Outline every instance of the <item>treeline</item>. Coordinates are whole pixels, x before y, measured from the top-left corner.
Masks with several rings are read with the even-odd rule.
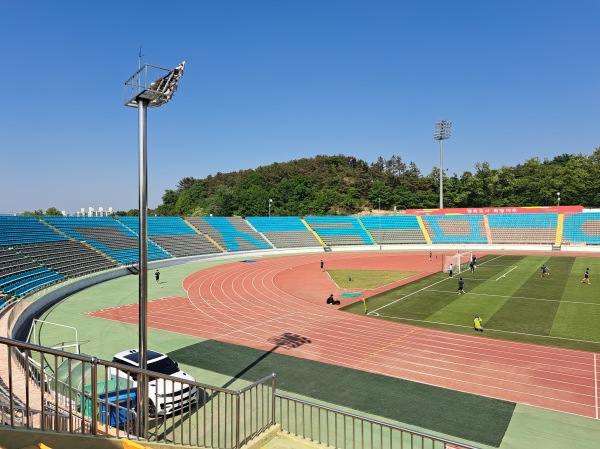
[[[381,157],[373,164],[343,155],[301,159],[229,173],[221,173],[201,179],[190,177],[183,178],[175,190],[167,190],[162,198],[163,203],[152,212],[159,215],[265,216],[269,213],[281,216],[353,214],[370,209],[392,210],[394,206],[400,210],[411,208],[436,208],[439,204],[439,170],[435,168],[424,176],[413,162],[405,163],[399,155],[386,159]],[[600,207],[600,147],[590,155],[563,154],[550,160],[534,158],[514,167],[491,168],[488,162],[476,163],[474,172],[466,171],[461,175],[444,176],[444,207],[527,206],[545,206],[557,204],[559,191],[561,204],[581,205],[592,208]]]

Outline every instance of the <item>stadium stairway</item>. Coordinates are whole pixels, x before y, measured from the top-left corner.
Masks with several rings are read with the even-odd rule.
[[[310,230],[315,237],[324,248],[327,248],[327,245],[316,232],[315,230],[311,228],[304,218],[301,218],[302,223],[305,225],[308,230]]]
[[[420,216],[417,216],[417,220],[425,238],[428,245],[431,245],[432,243],[431,237],[430,237],[428,232],[422,219]]]
[[[51,449],[71,449],[75,448],[98,449],[124,449],[125,445],[120,438],[101,438],[94,436],[63,433],[44,432],[19,428],[12,428],[8,426],[0,426],[0,449],[38,449],[40,443]],[[279,425],[274,425],[259,436],[243,445],[242,449],[293,449],[326,448],[327,446],[282,432]],[[175,444],[157,443],[130,440],[126,447],[141,447],[147,449],[189,449],[191,446],[183,446]]]
[[[492,237],[490,228],[489,223],[488,217],[489,216],[485,215],[483,217],[486,235],[488,242],[488,244],[492,244]]]
[[[217,248],[223,253],[227,252],[224,248],[209,235],[203,233],[199,230],[191,223],[188,220],[184,219],[185,223],[186,223],[195,231],[199,234],[204,236],[205,237]]]
[[[562,238],[564,223],[564,214],[559,212],[558,216],[556,232],[555,246],[561,246],[562,242]]]

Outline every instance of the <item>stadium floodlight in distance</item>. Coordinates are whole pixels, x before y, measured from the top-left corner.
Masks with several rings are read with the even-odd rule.
[[[146,64],[125,82],[125,106],[138,108],[139,176],[139,319],[139,368],[147,369],[148,338],[147,333],[148,249],[147,215],[148,211],[147,188],[147,107],[159,107],[171,100],[174,93],[177,89],[179,80],[184,73],[185,61],[172,70]],[[139,376],[138,381],[137,407],[138,412],[139,436],[148,439],[148,380],[146,376]]]
[[[443,210],[443,156],[442,141],[450,138],[452,123],[445,120],[440,121],[435,123],[434,132],[434,139],[439,141],[440,151],[440,166],[439,170],[440,184],[440,194],[439,192],[440,199],[439,208]]]
[[[268,205],[269,211],[268,215],[270,218],[271,214],[271,208],[273,200],[271,199],[269,199],[269,201]]]
[[[560,192],[557,192],[557,206],[560,206]]]

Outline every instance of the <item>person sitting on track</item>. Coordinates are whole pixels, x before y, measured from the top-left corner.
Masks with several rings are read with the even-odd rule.
[[[339,305],[342,303],[338,300],[335,300],[333,294],[331,294],[327,299],[327,304]]]
[[[484,329],[481,324],[482,320],[477,314],[474,319],[474,330],[483,332],[484,330]]]

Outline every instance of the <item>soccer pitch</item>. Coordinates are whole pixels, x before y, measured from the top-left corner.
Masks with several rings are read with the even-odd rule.
[[[479,315],[483,320],[484,332],[476,334],[488,337],[591,351],[600,351],[600,292],[594,275],[600,271],[600,258],[503,255],[488,255],[478,259],[475,271],[471,273],[467,264],[451,278],[446,274],[438,273],[367,299],[369,315],[377,318],[462,333],[475,333],[473,326],[474,315]],[[347,311],[364,315],[363,303],[359,302],[342,309]],[[591,285],[581,283],[586,267],[590,269]],[[458,294],[458,281],[461,276],[464,281],[465,294]],[[541,264],[548,266],[548,276],[541,277]]]

